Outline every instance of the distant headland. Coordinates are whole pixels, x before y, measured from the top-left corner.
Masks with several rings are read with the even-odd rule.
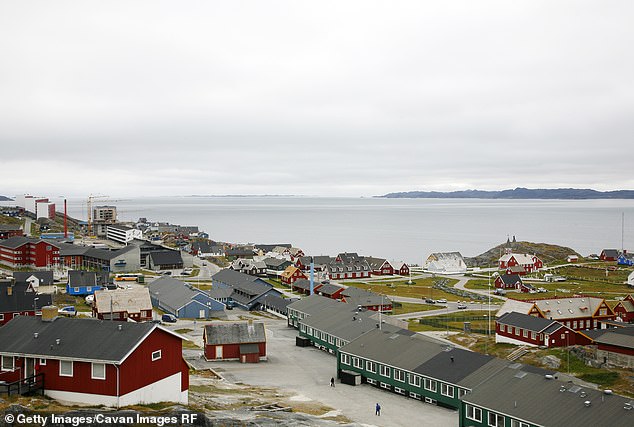
[[[10,198],[2,195],[0,195],[0,201],[11,201],[14,200]]]
[[[599,191],[591,189],[560,188],[556,189],[532,189],[517,187],[519,188],[496,191],[468,190],[448,192],[424,191],[415,191],[391,193],[380,196],[374,196],[381,198],[457,198],[480,199],[567,199],[571,200],[594,199],[634,199],[634,190]]]

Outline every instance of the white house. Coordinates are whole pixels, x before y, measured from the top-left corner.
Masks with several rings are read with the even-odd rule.
[[[443,253],[432,253],[427,259],[424,264],[423,269],[430,272],[435,273],[449,274],[456,273],[465,273],[467,270],[467,266],[465,260],[459,252],[447,252]]]

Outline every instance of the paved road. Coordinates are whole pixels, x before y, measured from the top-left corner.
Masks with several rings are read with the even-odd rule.
[[[243,364],[231,362],[205,362],[198,359],[197,364],[201,363],[218,371],[227,381],[263,386],[272,386],[295,393],[297,400],[310,400],[322,403],[336,409],[343,415],[356,422],[369,426],[410,426],[414,425],[435,426],[458,426],[457,412],[431,405],[388,392],[368,385],[350,386],[337,382],[335,389],[329,386],[330,377],[336,376],[336,360],[333,356],[313,347],[303,348],[295,346],[296,330],[287,327],[284,320],[266,320],[268,361],[258,364]],[[378,401],[382,407],[382,413],[380,419],[374,415],[374,406]]]

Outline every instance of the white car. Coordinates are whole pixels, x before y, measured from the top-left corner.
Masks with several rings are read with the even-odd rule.
[[[468,306],[464,303],[458,303],[457,305],[457,309],[466,309],[467,307]]]
[[[438,303],[447,303],[447,300],[445,298],[442,298],[435,301]]]

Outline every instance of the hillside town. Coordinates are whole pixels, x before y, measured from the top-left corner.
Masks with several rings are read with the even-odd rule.
[[[528,244],[510,236],[497,249],[499,257],[477,265],[458,251],[419,254],[419,266],[356,251],[325,255],[306,253],[295,243],[234,243],[217,241],[195,225],[177,225],[143,217],[134,222],[119,221],[116,206],[91,204],[87,221],[70,218],[46,197],[18,196],[14,206],[0,208],[0,407],[46,397],[60,406],[121,409],[154,404],[175,405],[213,417],[275,417],[282,413],[303,414],[306,424],[373,424],[378,413],[387,425],[405,425],[413,417],[429,425],[500,427],[634,425],[634,257],[626,249],[600,248],[585,257],[571,250],[557,260],[537,246],[531,254],[518,250]],[[231,401],[220,391],[247,386],[275,388],[277,398]]]

